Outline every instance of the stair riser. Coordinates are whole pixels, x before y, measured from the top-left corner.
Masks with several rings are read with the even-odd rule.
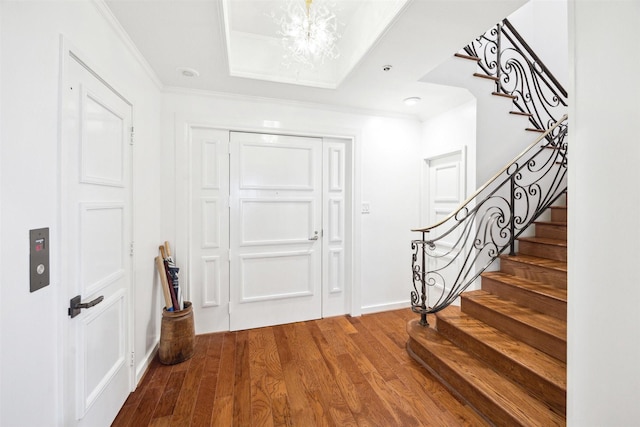
[[[504,298],[515,302],[521,305],[538,311],[545,314],[564,320],[566,320],[567,314],[567,306],[566,302],[552,297],[533,292],[527,289],[523,288],[486,277],[482,277],[481,285],[482,289]]]
[[[410,355],[423,366],[442,383],[455,395],[460,396],[481,414],[490,414],[492,423],[498,426],[514,426],[521,425],[499,406],[481,393],[471,384],[467,382],[465,377],[466,373],[458,372],[450,367],[445,362],[423,347],[411,337],[407,343],[407,349]]]
[[[467,351],[476,355],[492,367],[523,386],[543,401],[561,413],[566,413],[566,392],[548,379],[543,375],[530,370],[514,361],[504,354],[490,347],[451,324],[444,319],[438,318],[437,325],[438,332],[457,345]]]
[[[510,274],[530,280],[547,283],[562,289],[567,289],[567,276],[565,272],[534,265],[517,262],[504,258],[500,259],[500,271],[505,273]]]
[[[567,261],[567,247],[546,244],[528,241],[519,241],[518,252],[521,254],[528,255],[560,261]]]
[[[567,222],[567,209],[565,208],[559,208],[551,207],[551,221],[556,222]]]
[[[539,223],[535,225],[535,233],[536,237],[550,238],[555,239],[566,241],[567,239],[567,227],[559,225],[545,224]]]
[[[492,310],[469,299],[465,298],[463,293],[461,300],[461,311],[474,317],[497,329],[502,331],[521,341],[566,363],[566,341],[535,328],[535,325],[528,325],[517,321],[507,316]]]

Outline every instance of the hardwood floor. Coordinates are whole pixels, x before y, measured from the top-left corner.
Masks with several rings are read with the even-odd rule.
[[[408,309],[356,317],[339,317],[251,330],[197,336],[195,356],[179,365],[163,366],[155,359],[135,392],[131,393],[112,426],[341,426],[482,426],[488,424],[468,407],[458,401],[432,376],[408,355],[405,346],[407,339],[406,324],[416,316]]]

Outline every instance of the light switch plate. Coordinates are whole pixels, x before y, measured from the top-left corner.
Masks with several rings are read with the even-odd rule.
[[[370,207],[370,202],[362,202],[362,206],[361,213],[364,214],[369,214],[371,206]]]

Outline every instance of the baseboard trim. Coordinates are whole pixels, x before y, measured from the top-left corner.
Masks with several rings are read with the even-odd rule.
[[[361,307],[361,314],[369,314],[381,312],[401,309],[410,307],[410,301],[401,301],[399,302],[389,303],[366,306]]]
[[[140,362],[136,368],[135,389],[140,383],[142,379],[146,373],[153,359],[158,351],[159,347],[159,341],[145,356],[141,362]]]

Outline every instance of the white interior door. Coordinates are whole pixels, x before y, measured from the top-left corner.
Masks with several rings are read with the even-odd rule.
[[[466,179],[464,155],[463,150],[425,160],[427,169],[427,186],[428,190],[426,195],[427,215],[425,226],[435,224],[443,220],[465,200],[465,187]],[[435,251],[439,256],[436,260],[429,258],[429,269],[439,269],[452,262],[456,265],[460,266],[461,259],[454,259],[456,251],[450,251],[460,234],[458,229],[438,242],[437,250]],[[445,283],[449,285],[455,280],[455,269],[449,269],[440,272]],[[437,292],[441,292],[444,286],[450,288],[442,283],[436,283]],[[436,230],[436,235],[441,231]]]
[[[322,240],[322,139],[312,138],[231,132],[230,140],[230,330],[237,330],[320,318],[322,314],[321,275]]]
[[[437,223],[446,217],[464,201],[465,185],[465,175],[462,150],[456,152],[426,160],[429,172],[428,180],[429,184],[428,188],[428,222],[425,226]]]
[[[61,177],[62,279],[70,299],[78,295],[83,302],[100,302],[91,308],[83,310],[75,317],[68,316],[64,350],[65,416],[67,425],[94,426],[108,426],[112,422],[131,390],[133,373],[129,334],[130,317],[129,313],[132,259],[131,168],[131,139],[132,107],[92,72],[80,63],[72,55],[68,58],[63,89],[61,161]]]

